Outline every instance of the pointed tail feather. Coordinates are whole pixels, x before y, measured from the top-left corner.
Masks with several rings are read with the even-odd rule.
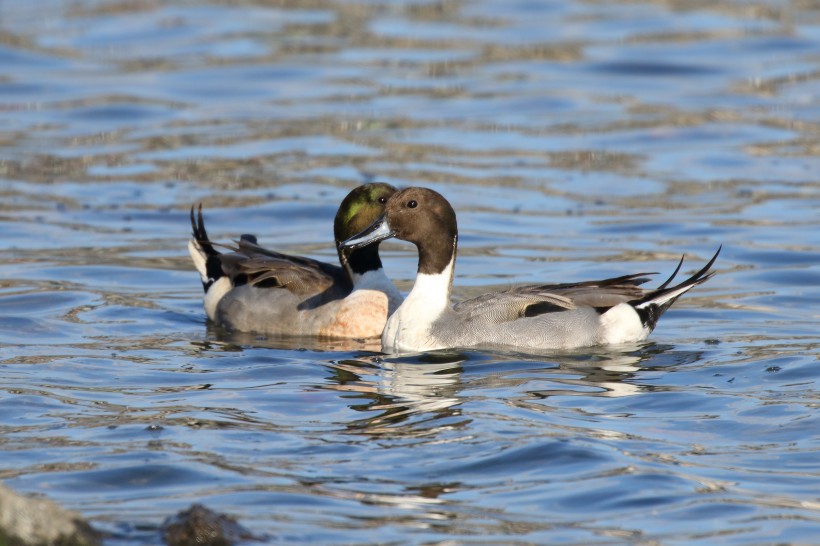
[[[678,272],[683,262],[682,258],[673,274],[662,284],[658,288],[647,293],[642,298],[628,302],[637,312],[644,326],[652,330],[663,313],[682,295],[694,287],[705,282],[716,273],[710,270],[722,250],[722,244],[713,257],[703,268],[687,279],[673,287],[667,287]]]
[[[667,280],[659,286],[656,290],[661,290],[667,287],[676,276],[680,270],[681,267],[684,261],[684,257],[683,254],[676,268]]]
[[[192,229],[192,238],[189,242],[188,246],[189,252],[196,268],[200,274],[204,291],[207,293],[210,287],[218,280],[225,275],[222,269],[220,258],[220,253],[215,249],[213,244],[209,239],[204,224],[201,203],[198,208],[198,214],[195,218],[193,205],[191,208],[190,216]]]

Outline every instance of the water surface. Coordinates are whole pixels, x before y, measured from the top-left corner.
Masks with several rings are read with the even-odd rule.
[[[157,530],[164,518],[197,502],[233,516],[266,542],[305,544],[622,544],[809,544],[820,534],[819,348],[820,294],[819,9],[810,3],[528,2],[201,2],[54,0],[0,3],[0,479],[20,491],[44,494],[83,514],[116,545],[161,543]],[[671,272],[682,253],[691,274],[723,243],[715,277],[676,303],[646,344],[539,356],[471,351],[385,357],[374,347],[230,334],[205,323],[198,278],[185,252],[189,207],[202,201],[211,237],[224,242],[250,231],[269,247],[333,261],[331,218],[349,188],[371,179],[436,188],[451,200],[459,215],[460,239],[456,298],[517,283],[580,280],[644,271]],[[385,267],[403,291],[409,290],[415,271],[416,251],[402,242],[383,243]]]

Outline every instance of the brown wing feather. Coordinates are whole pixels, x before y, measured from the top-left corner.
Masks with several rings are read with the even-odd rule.
[[[353,285],[340,267],[304,257],[288,255],[264,248],[243,237],[232,247],[227,247],[234,252],[220,255],[223,271],[237,284],[247,283],[261,288],[286,289],[299,296],[309,296],[324,292],[334,287],[351,290]]]
[[[239,270],[247,275],[249,284],[260,287],[275,288],[284,288],[300,296],[306,296],[325,291],[337,283],[337,279],[330,274],[317,268],[309,267],[287,260],[268,258],[253,258],[239,263]]]

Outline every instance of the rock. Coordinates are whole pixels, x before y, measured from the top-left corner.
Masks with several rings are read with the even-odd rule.
[[[94,546],[100,544],[100,536],[78,513],[65,510],[52,501],[45,498],[27,497],[17,493],[0,483],[0,544],[7,546]]]
[[[187,510],[179,513],[165,522],[162,527],[164,539],[169,546],[230,546],[241,540],[256,539],[251,533],[240,525],[231,517],[216,513],[199,504],[194,504]]]

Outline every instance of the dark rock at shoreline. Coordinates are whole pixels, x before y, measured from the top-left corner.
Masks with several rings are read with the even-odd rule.
[[[163,536],[168,546],[230,546],[241,540],[256,539],[253,535],[229,516],[218,514],[199,504],[194,504],[187,510],[179,513],[166,521],[162,527]]]

